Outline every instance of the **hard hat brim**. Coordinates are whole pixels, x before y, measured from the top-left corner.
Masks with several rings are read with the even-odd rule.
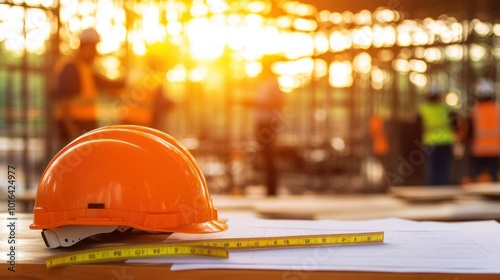
[[[181,227],[180,227],[176,230],[177,232],[190,233],[213,233],[218,232],[225,231],[228,229],[228,225],[224,222],[219,220],[213,220],[211,221],[188,225]]]

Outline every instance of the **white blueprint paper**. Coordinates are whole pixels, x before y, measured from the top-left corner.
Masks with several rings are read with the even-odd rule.
[[[220,259],[197,257],[146,259],[131,260],[128,262],[153,263],[174,263],[171,270],[200,269],[275,269],[292,271],[334,270],[402,272],[444,272],[467,273],[500,273],[500,224],[494,221],[450,223],[440,222],[418,222],[400,219],[387,219],[363,221],[335,221],[329,220],[311,221],[289,220],[235,219],[228,221],[229,231],[212,234],[174,234],[166,241],[247,237],[265,237],[354,232],[385,231],[384,243],[376,244],[299,248],[231,251],[229,259]]]

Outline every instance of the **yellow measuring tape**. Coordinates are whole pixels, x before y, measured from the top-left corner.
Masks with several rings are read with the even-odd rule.
[[[228,258],[229,256],[227,248],[219,247],[212,247],[192,246],[179,243],[150,243],[152,244],[140,245],[120,246],[114,247],[100,248],[85,250],[69,254],[53,257],[46,260],[46,268],[52,268],[74,264],[78,264],[104,262],[111,262],[129,259],[162,257],[171,256],[207,256],[224,258]]]
[[[316,246],[323,245],[342,245],[355,244],[378,243],[383,242],[384,236],[384,232],[369,232],[365,233],[356,233],[336,234],[314,235],[291,236],[271,237],[243,238],[223,239],[192,241],[184,242],[185,244],[197,246],[224,247],[230,249],[250,249],[284,247]]]
[[[366,232],[364,233],[328,234],[320,235],[285,236],[277,237],[237,238],[191,241],[169,242],[100,248],[86,250],[49,258],[46,262],[47,268],[53,268],[67,265],[89,263],[118,261],[127,259],[142,258],[149,258],[171,256],[204,256],[224,258],[229,258],[228,250],[239,249],[267,249],[272,248],[341,245],[367,244],[374,243],[382,243],[384,239],[384,232]]]

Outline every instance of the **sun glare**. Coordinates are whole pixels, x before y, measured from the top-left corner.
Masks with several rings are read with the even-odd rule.
[[[58,4],[56,0],[18,0],[19,5],[0,4],[0,42],[8,53],[19,57],[27,52],[40,55],[46,52],[49,42],[57,33],[58,19],[61,24],[58,34],[60,38],[59,51],[63,54],[69,54],[79,46],[78,33],[87,27],[95,27],[103,38],[98,47],[99,54],[117,56],[121,64],[129,60],[126,56],[144,56],[148,51],[148,46],[157,43],[167,44],[173,47],[165,51],[165,59],[174,55],[171,51],[175,49],[180,60],[194,64],[172,70],[168,77],[173,81],[203,80],[205,75],[197,67],[229,58],[234,59],[239,63],[238,70],[226,70],[253,78],[259,71],[255,63],[268,55],[280,55],[285,61],[303,61],[292,65],[301,65],[306,57],[317,63],[307,64],[307,68],[292,67],[282,80],[287,89],[305,85],[310,79],[328,76],[331,86],[346,87],[352,85],[354,73],[380,77],[381,70],[372,71],[372,60],[377,59],[387,62],[399,73],[414,73],[411,78],[412,82],[419,86],[426,84],[426,72],[430,64],[445,61],[461,61],[465,56],[475,62],[498,56],[498,47],[494,47],[491,52],[482,44],[463,45],[470,33],[479,37],[500,36],[500,24],[474,19],[469,22],[463,22],[448,16],[418,20],[404,19],[402,14],[397,11],[382,7],[373,11],[363,10],[357,13],[346,11],[342,13],[318,10],[314,6],[296,1],[276,1],[252,0],[243,1],[209,0],[188,2],[179,0],[151,1],[118,1],[60,0],[59,18],[50,10]],[[386,50],[395,46],[415,48],[417,57],[400,57]],[[351,50],[357,51],[342,61],[315,59],[324,55],[343,53]],[[374,48],[384,48],[373,58],[373,52],[367,50]],[[108,69],[107,73],[116,73],[121,65],[111,65],[117,69]],[[273,4],[284,13],[275,16]],[[382,83],[378,79],[372,83],[379,87]],[[447,45],[435,48],[435,43]],[[291,78],[299,80],[290,83]]]

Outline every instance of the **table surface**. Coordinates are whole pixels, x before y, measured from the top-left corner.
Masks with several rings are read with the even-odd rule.
[[[469,195],[456,188],[447,190],[417,187],[409,187],[404,193],[398,191],[398,194],[338,195],[283,196],[274,198],[213,196],[214,203],[220,211],[223,218],[230,218],[239,215],[276,219],[312,219],[359,220],[387,218],[391,217],[423,221],[429,220],[440,221],[500,220],[500,194],[495,199],[474,195]]]
[[[170,265],[110,263],[75,265],[52,269],[46,269],[45,260],[50,257],[79,250],[104,246],[162,241],[168,236],[164,234],[149,234],[139,233],[124,235],[108,235],[100,236],[71,249],[47,249],[38,231],[30,230],[29,225],[32,221],[32,215],[17,213],[16,218],[16,272],[8,271],[9,265],[6,261],[9,245],[7,241],[9,234],[8,223],[12,221],[7,214],[0,214],[5,226],[0,227],[2,261],[0,265],[0,279],[101,279],[124,280],[155,279],[237,279],[241,280],[252,279],[288,279],[292,280],[327,279],[378,280],[415,279],[446,279],[463,280],[500,279],[500,275],[496,274],[415,273],[395,273],[340,271],[290,271],[268,270],[214,269],[183,271],[170,271]],[[391,196],[384,195],[370,196],[353,195],[329,199],[314,197],[263,199],[265,198],[253,199],[214,197],[214,203],[222,214],[244,208],[269,216],[285,215],[286,211],[277,211],[288,204],[288,218],[301,215],[297,209],[304,209],[313,202],[316,208],[302,216],[348,219],[365,219],[395,216],[404,216],[405,212],[411,212],[414,217],[421,220],[427,216],[439,220],[480,220],[493,219],[500,220],[500,203],[496,201],[473,199],[467,199],[435,204],[409,204]],[[290,204],[297,206],[290,208]]]

